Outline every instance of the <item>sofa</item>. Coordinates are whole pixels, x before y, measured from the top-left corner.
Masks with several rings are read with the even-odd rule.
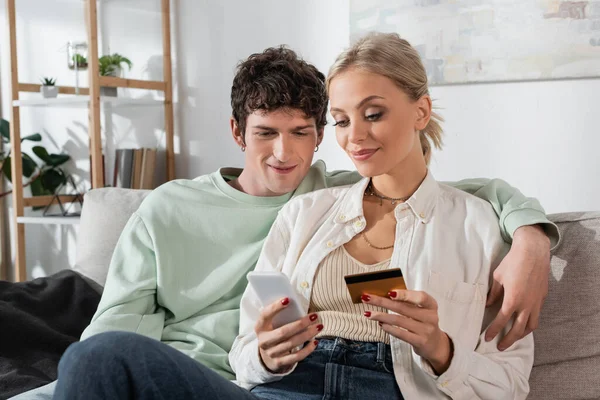
[[[534,366],[530,379],[531,389],[529,399],[543,400],[558,399],[600,399],[600,211],[552,214],[548,217],[558,225],[562,235],[562,243],[552,254],[549,290],[538,329],[533,333],[536,344]],[[91,190],[85,196],[79,231],[75,270],[92,279],[100,285],[104,284],[110,259],[120,234],[130,216],[150,191],[110,188]]]

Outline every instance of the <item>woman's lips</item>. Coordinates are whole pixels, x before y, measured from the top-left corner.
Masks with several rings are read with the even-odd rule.
[[[363,150],[354,151],[350,152],[352,158],[358,161],[364,161],[368,159],[374,154],[376,153],[378,149],[361,149]]]

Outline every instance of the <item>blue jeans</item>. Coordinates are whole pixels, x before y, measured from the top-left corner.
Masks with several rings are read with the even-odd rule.
[[[357,400],[378,399],[403,399],[394,376],[390,346],[382,343],[376,343],[358,342],[338,338],[334,339],[321,339],[316,350],[298,365],[293,373],[278,381],[258,386],[250,391],[257,396],[261,399],[270,400],[288,399],[293,400],[328,400],[333,399]]]
[[[394,378],[389,347],[382,344],[353,342],[341,339],[321,340],[318,348],[289,375],[279,381],[257,387],[250,392],[241,388],[184,354],[161,342],[132,333],[122,332],[110,332],[95,336],[70,346],[59,363],[58,379],[54,399],[90,399],[219,399],[248,400],[269,399],[288,400],[321,399],[403,399]]]

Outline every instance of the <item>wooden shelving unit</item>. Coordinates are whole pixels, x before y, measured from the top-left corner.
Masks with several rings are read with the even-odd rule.
[[[26,281],[25,236],[25,224],[36,223],[63,224],[75,224],[79,222],[79,218],[69,217],[24,217],[25,207],[45,206],[52,200],[52,196],[24,197],[23,192],[20,132],[20,107],[87,107],[89,115],[89,147],[91,158],[91,188],[103,187],[103,178],[101,136],[101,104],[107,103],[117,106],[149,106],[164,105],[164,115],[166,138],[166,174],[168,181],[175,178],[173,105],[172,100],[171,32],[170,21],[170,0],[161,0],[164,81],[149,81],[99,76],[98,36],[98,19],[97,0],[86,0],[86,22],[88,34],[88,68],[90,88],[80,88],[77,96],[74,87],[59,87],[59,93],[73,96],[50,99],[42,99],[20,100],[19,96],[21,92],[39,92],[41,84],[19,83],[17,52],[16,15],[15,0],[6,0],[10,43],[11,67],[11,91],[12,99],[10,131],[12,151],[11,161],[13,192],[13,221],[15,225],[15,281]],[[100,96],[100,90],[102,86],[108,87],[155,90],[164,92],[164,100],[132,99]],[[61,201],[69,202],[74,200],[74,196],[61,196]]]

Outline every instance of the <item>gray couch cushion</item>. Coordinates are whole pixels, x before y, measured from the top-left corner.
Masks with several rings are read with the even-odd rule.
[[[77,245],[76,264],[72,268],[103,286],[105,282],[110,262],[115,246],[126,223],[150,191],[115,188],[103,188],[89,191],[84,198],[84,205],[82,209]]]
[[[529,399],[600,399],[600,211],[587,213],[567,213],[551,215],[550,219],[557,224],[562,234],[562,243],[553,253],[551,264],[551,274],[549,284],[549,294],[543,309],[539,328],[534,332],[535,344],[535,355],[534,366],[530,380],[531,388]]]

